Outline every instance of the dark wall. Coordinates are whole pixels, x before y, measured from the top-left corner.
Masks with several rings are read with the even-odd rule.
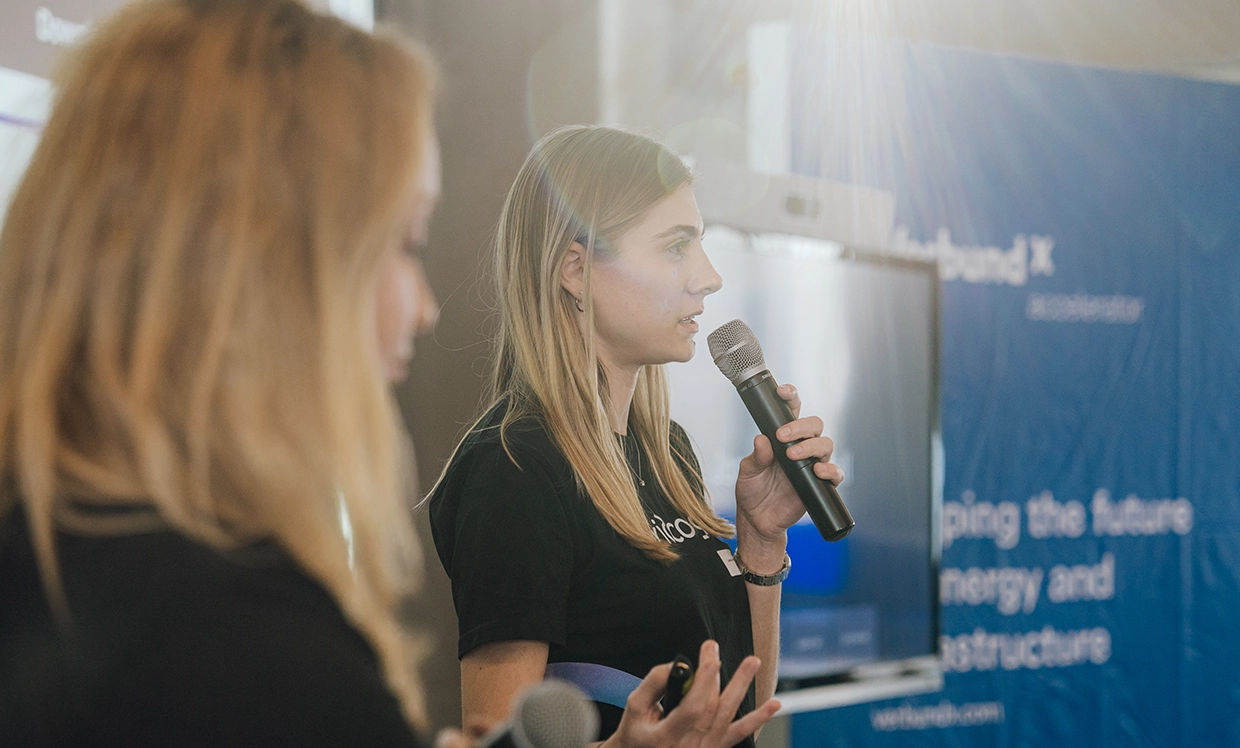
[[[533,142],[532,130],[541,133],[554,124],[594,121],[597,117],[597,75],[592,30],[593,4],[586,0],[379,0],[376,10],[380,20],[397,25],[429,46],[440,63],[443,85],[437,116],[443,157],[443,196],[433,224],[425,259],[429,279],[443,307],[435,334],[420,339],[409,379],[399,390],[399,399],[416,446],[423,493],[430,488],[465,426],[477,415],[491,350],[485,334],[493,299],[490,275],[493,235],[505,192]],[[460,724],[459,667],[456,655],[457,628],[447,579],[434,552],[424,507],[416,513],[426,557],[426,582],[411,615],[415,626],[431,635],[433,650],[423,669],[432,720],[436,728]],[[529,123],[527,76],[534,58],[553,63],[546,67],[572,72],[554,85],[555,93]]]

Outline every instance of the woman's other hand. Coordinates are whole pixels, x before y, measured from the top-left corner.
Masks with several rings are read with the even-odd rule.
[[[744,660],[726,687],[720,692],[720,662],[718,645],[713,640],[702,644],[692,687],[677,707],[665,719],[659,701],[665,691],[670,671],[670,664],[661,665],[653,669],[628,698],[625,711],[616,733],[603,743],[603,748],[729,748],[752,734],[774,716],[780,705],[773,698],[738,720],[734,717],[760,665],[758,658],[751,656]]]
[[[736,487],[738,536],[742,539],[779,546],[781,556],[785,531],[805,513],[805,508],[776,460],[772,445],[763,434],[754,438],[754,451],[740,462]],[[818,477],[838,485],[844,480],[843,471],[830,461],[834,450],[834,441],[822,435],[823,421],[816,416],[800,417],[801,401],[795,387],[784,383],[776,391],[787,403],[795,420],[781,427],[776,435],[781,443],[774,448],[787,449],[786,455],[793,460],[815,459],[814,472]],[[788,442],[805,440],[789,447]]]

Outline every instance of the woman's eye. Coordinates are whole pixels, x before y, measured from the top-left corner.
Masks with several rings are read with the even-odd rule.
[[[689,245],[690,241],[686,239],[675,243],[669,249],[673,252],[677,254],[683,254],[688,245]]]

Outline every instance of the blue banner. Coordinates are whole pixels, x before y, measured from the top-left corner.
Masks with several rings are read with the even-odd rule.
[[[1104,746],[1240,746],[1240,399],[1240,87],[1002,57],[976,52],[895,43],[881,46],[806,35],[798,39],[793,90],[808,92],[794,107],[793,168],[800,173],[890,190],[896,197],[897,221],[890,252],[938,260],[942,279],[942,421],[945,469],[940,587],[945,688],[941,693],[794,716],[792,746]]]

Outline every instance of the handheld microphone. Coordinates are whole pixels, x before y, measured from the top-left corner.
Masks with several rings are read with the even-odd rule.
[[[778,384],[767,368],[760,344],[752,330],[742,320],[736,319],[722,325],[708,336],[708,344],[713,360],[723,374],[733,383],[762,434],[768,438],[778,462],[797,493],[822,537],[828,541],[837,541],[848,535],[855,523],[833,484],[818,477],[813,471],[814,459],[790,460],[786,454],[788,447],[800,441],[785,444],[776,439],[776,430],[794,419],[786,401],[776,393]]]
[[[548,679],[531,688],[520,696],[508,721],[493,730],[479,742],[479,748],[582,748],[596,739],[598,724],[597,710],[577,688],[566,682]]]

